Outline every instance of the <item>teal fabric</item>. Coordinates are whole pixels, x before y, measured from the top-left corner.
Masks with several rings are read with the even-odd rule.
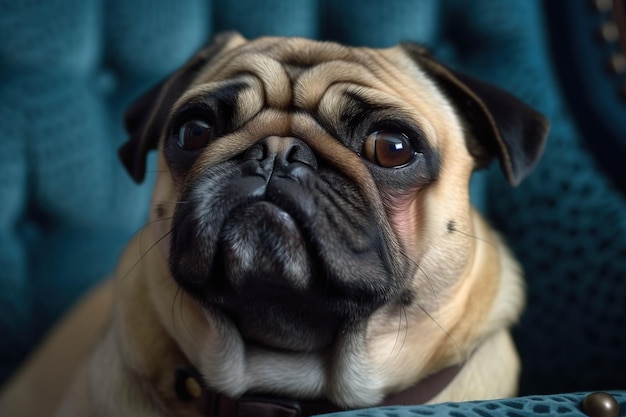
[[[563,85],[563,94],[568,103],[575,118],[585,144],[591,153],[597,158],[599,163],[617,188],[626,191],[626,170],[623,158],[626,153],[626,118],[624,114],[626,106],[626,71],[615,71],[610,68],[609,62],[613,57],[626,51],[626,36],[621,43],[603,39],[599,34],[599,29],[616,23],[619,13],[600,8],[591,8],[584,2],[575,2],[564,9],[559,0],[548,0],[546,4],[546,17],[551,22],[549,29],[551,50],[555,57],[555,63],[558,75]],[[614,2],[618,8],[620,2]],[[626,18],[621,16],[622,21]]]
[[[573,393],[547,396],[531,396],[493,401],[478,401],[459,403],[447,403],[417,407],[413,406],[391,407],[382,407],[359,411],[325,414],[324,417],[418,417],[422,416],[435,417],[485,417],[489,416],[516,417],[556,416],[567,417],[584,417],[588,415],[582,411],[582,403],[589,393]],[[614,397],[619,408],[619,416],[626,416],[626,392],[620,391],[607,393]]]
[[[145,184],[135,185],[119,165],[115,150],[126,139],[121,123],[125,106],[141,92],[180,65],[216,31],[235,29],[250,37],[265,35],[293,35],[335,40],[353,45],[388,46],[403,40],[415,40],[432,48],[435,55],[457,68],[504,87],[548,115],[553,125],[545,154],[535,173],[516,189],[509,188],[496,168],[481,174],[474,189],[475,199],[505,236],[527,271],[529,306],[515,334],[524,364],[522,395],[626,388],[626,207],[622,186],[624,169],[614,168],[622,160],[626,106],[597,85],[605,81],[597,70],[588,80],[583,65],[599,65],[593,45],[578,49],[570,43],[567,50],[579,51],[573,82],[562,76],[572,59],[551,34],[596,24],[598,15],[579,10],[559,14],[539,0],[445,0],[242,0],[235,2],[224,0],[0,0],[0,333],[0,382],[9,375],[60,315],[84,291],[111,272],[126,241],[145,221],[155,169],[151,163]],[[436,408],[411,407],[396,411],[375,410],[345,415],[473,415],[513,415],[501,401],[471,405],[447,405]],[[595,104],[593,115],[568,94],[576,83],[584,85],[585,99]],[[532,410],[529,397],[515,400],[525,410]],[[581,42],[579,34],[558,41]],[[544,398],[556,407],[560,397]],[[626,76],[605,82],[626,83]]]
[[[456,65],[516,94],[548,116],[552,123],[550,137],[541,161],[531,176],[516,189],[510,189],[497,170],[489,171],[486,205],[496,226],[503,232],[525,269],[528,286],[528,307],[521,323],[514,331],[524,363],[521,389],[524,394],[540,394],[591,389],[626,388],[626,225],[626,199],[616,186],[615,177],[607,175],[603,165],[589,150],[589,142],[599,141],[595,135],[583,136],[578,120],[572,117],[572,104],[562,93],[564,86],[557,77],[556,62],[548,41],[549,25],[562,23],[548,20],[541,2],[471,2],[449,2],[449,37],[458,51]],[[626,121],[626,105],[616,93],[610,113],[622,112],[616,126]],[[604,61],[589,56],[575,58],[588,64],[605,65]],[[601,98],[595,104],[609,100],[604,90],[598,89]],[[626,171],[623,154],[613,155],[621,160],[622,176]],[[580,78],[578,83],[593,82],[594,78]],[[589,19],[595,19],[595,11],[588,7]],[[471,54],[463,52],[473,47]],[[611,140],[606,134],[601,140]]]

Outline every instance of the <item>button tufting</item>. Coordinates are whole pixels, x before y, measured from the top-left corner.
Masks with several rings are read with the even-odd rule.
[[[600,27],[599,32],[600,36],[604,41],[609,42],[617,42],[620,38],[620,34],[618,26],[614,22],[610,21],[605,23]]]
[[[626,55],[619,53],[612,56],[609,61],[609,66],[612,71],[617,74],[626,72]]]
[[[591,417],[618,417],[619,413],[619,405],[616,399],[611,395],[605,392],[595,392],[586,396],[582,402],[581,409],[584,413]]]
[[[613,6],[613,4],[612,0],[592,0],[592,2],[591,2],[593,6],[598,11],[603,12],[607,12],[611,10]]]

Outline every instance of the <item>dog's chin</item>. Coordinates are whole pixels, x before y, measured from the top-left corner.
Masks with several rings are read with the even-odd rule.
[[[221,233],[215,271],[223,285],[218,291],[219,296],[215,300],[215,310],[221,312],[235,323],[245,341],[252,344],[274,349],[294,351],[306,351],[324,349],[333,342],[337,328],[337,318],[319,311],[320,301],[312,288],[314,269],[309,246],[302,231],[293,217],[277,205],[261,201],[234,211],[227,219]]]
[[[287,309],[273,305],[264,305],[260,302],[259,305],[246,308],[241,308],[236,311],[224,312],[225,316],[234,322],[246,344],[263,348],[274,350],[293,352],[302,352],[323,351],[331,347],[337,335],[337,320],[333,317],[319,317],[324,314],[306,315],[301,312]]]

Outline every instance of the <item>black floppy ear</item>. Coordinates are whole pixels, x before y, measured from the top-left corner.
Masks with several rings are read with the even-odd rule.
[[[176,101],[193,81],[199,71],[221,51],[232,45],[243,43],[245,39],[236,32],[227,32],[218,35],[206,46],[197,53],[181,68],[172,75],[142,95],[127,109],[124,122],[129,138],[119,149],[119,155],[123,164],[134,180],[138,183],[142,182],[144,178],[147,153],[157,147],[171,108]]]
[[[516,186],[529,174],[539,159],[543,150],[549,129],[549,122],[544,116],[515,97],[501,89],[468,76],[452,71],[430,57],[424,48],[415,44],[407,43],[401,45],[410,57],[435,80],[454,104],[456,109],[466,122],[471,134],[468,148],[477,161],[479,167],[484,167],[492,156],[498,157],[502,171],[510,184]]]

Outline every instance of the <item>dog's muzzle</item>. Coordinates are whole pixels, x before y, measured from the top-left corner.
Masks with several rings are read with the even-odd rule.
[[[365,197],[351,181],[332,168],[327,161],[319,161],[307,143],[295,138],[269,137],[256,143],[240,155],[223,163],[208,167],[188,188],[175,215],[170,258],[171,270],[177,282],[212,312],[233,320],[247,341],[270,347],[293,350],[310,350],[328,347],[342,328],[369,315],[391,297],[396,290],[384,239]]]

